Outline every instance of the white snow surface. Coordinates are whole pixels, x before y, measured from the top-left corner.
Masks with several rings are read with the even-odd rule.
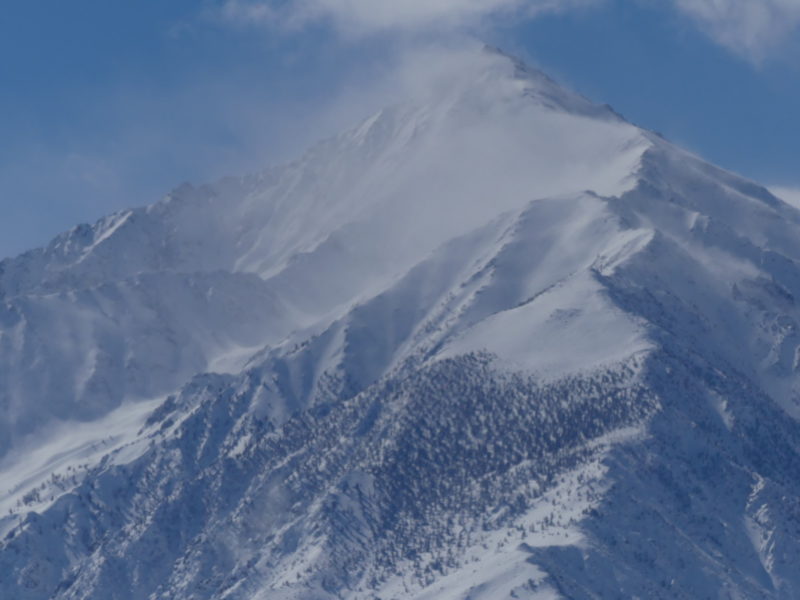
[[[796,208],[800,208],[800,189],[794,187],[774,186],[769,189],[775,194],[775,195]]]
[[[0,596],[23,600],[87,598],[138,599],[469,600],[625,597],[672,598],[799,598],[800,518],[791,502],[800,488],[800,211],[764,188],[717,168],[554,83],[545,75],[492,49],[482,49],[432,90],[382,110],[351,130],[320,143],[292,163],[196,187],[185,183],[159,202],[74,228],[47,245],[0,264]]]
[[[518,211],[534,199],[591,189],[600,194],[619,194],[634,185],[633,172],[649,142],[640,130],[560,89],[542,75],[491,51],[477,54],[468,77],[460,76],[440,95],[419,106],[412,102],[383,110],[352,131],[318,145],[294,163],[240,179],[229,179],[199,188],[183,185],[158,204],[113,215],[92,227],[83,225],[54,240],[51,245],[3,262],[0,277],[3,304],[0,314],[0,430],[11,442],[0,445],[0,455],[21,437],[55,419],[100,417],[128,398],[152,397],[175,390],[193,374],[207,370],[229,370],[245,349],[281,343],[293,330],[314,328],[343,316],[352,305],[378,295],[450,239],[466,234],[508,211]]]

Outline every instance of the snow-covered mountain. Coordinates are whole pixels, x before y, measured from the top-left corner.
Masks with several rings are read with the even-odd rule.
[[[486,48],[444,72],[427,93],[383,110],[352,130],[321,143],[293,163],[199,187],[184,185],[158,203],[74,228],[45,247],[0,263],[0,595],[17,600],[86,599],[453,600],[635,598],[800,598],[800,212],[759,186],[709,164],[561,87],[540,72]]]

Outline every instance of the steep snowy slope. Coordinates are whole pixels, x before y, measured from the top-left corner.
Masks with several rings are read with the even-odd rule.
[[[353,302],[376,295],[446,240],[480,226],[505,211],[517,209],[535,197],[592,188],[607,194],[620,191],[647,143],[639,132],[607,112],[556,88],[548,79],[499,55],[487,52],[477,55],[469,73],[450,73],[441,93],[420,104],[407,104],[384,110],[353,131],[319,145],[295,163],[240,180],[231,179],[197,189],[185,185],[155,205],[118,214],[92,226],[80,226],[43,248],[0,263],[0,293],[3,301],[0,376],[0,456],[18,437],[43,426],[50,418],[96,418],[128,399],[147,398],[173,391],[192,374],[211,368],[216,360],[238,348],[279,343],[290,332],[336,318]],[[211,289],[212,303],[203,297]],[[229,327],[235,313],[239,322]]]
[[[0,271],[0,596],[17,599],[299,599],[794,598],[800,595],[800,510],[800,305],[800,213],[754,184],[712,166],[554,84],[546,76],[494,51],[481,50],[459,69],[446,68],[429,94],[382,111],[350,132],[320,144],[292,164],[198,188],[183,186],[159,203],[77,228],[42,249],[2,263]]]

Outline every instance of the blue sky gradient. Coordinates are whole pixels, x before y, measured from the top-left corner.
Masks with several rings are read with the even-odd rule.
[[[413,42],[414,34],[382,31],[347,37],[324,20],[289,29],[221,19],[218,3],[181,0],[162,1],[82,0],[67,2],[9,2],[0,21],[0,176],[0,255],[10,255],[43,243],[62,230],[120,208],[152,202],[183,181],[203,182],[230,173],[243,173],[291,157],[314,140],[349,125],[374,108],[368,89],[374,80],[391,75],[391,63],[399,48]],[[633,122],[656,130],[714,162],[768,184],[800,186],[800,59],[797,36],[787,38],[763,60],[752,60],[717,43],[695,23],[666,4],[633,0],[608,0],[593,6],[530,18],[490,19],[439,35],[472,35],[526,58],[597,102],[607,102]]]

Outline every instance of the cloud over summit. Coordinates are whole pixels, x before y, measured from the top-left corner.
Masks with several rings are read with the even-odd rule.
[[[222,0],[219,16],[227,21],[242,24],[261,24],[292,29],[301,28],[309,24],[324,21],[332,23],[344,34],[358,36],[397,30],[457,29],[479,24],[488,19],[504,16],[531,18],[543,13],[603,4],[606,0]],[[748,59],[759,62],[775,51],[794,33],[800,29],[800,0],[670,0],[674,7],[717,43]]]

